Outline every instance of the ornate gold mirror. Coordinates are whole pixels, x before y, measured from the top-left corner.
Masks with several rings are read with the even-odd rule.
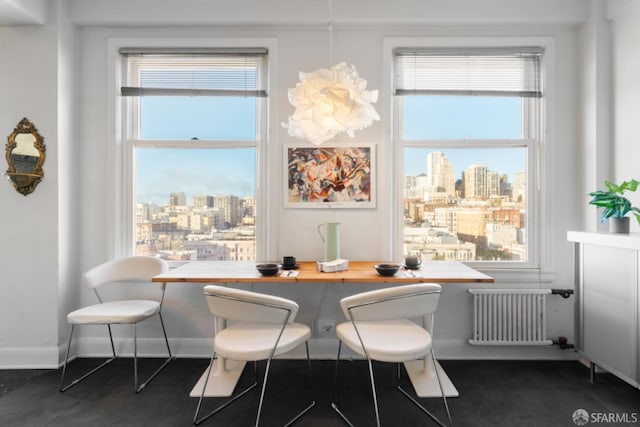
[[[38,183],[42,180],[44,173],[42,168],[45,158],[45,147],[42,136],[38,132],[34,125],[25,117],[18,124],[11,135],[9,135],[6,147],[6,157],[8,168],[5,175],[10,179],[17,191],[25,196],[33,192]]]

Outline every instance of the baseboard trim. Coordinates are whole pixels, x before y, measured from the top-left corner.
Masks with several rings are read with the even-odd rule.
[[[0,369],[54,369],[58,367],[61,353],[61,347],[26,347],[0,348]]]
[[[434,350],[437,358],[444,360],[448,359],[455,360],[509,359],[516,360],[578,360],[578,353],[571,349],[561,349],[557,346],[485,346],[471,345],[465,340],[458,341],[448,340],[434,340]],[[176,357],[193,358],[211,357],[211,339],[199,338],[188,338],[186,339],[169,339],[172,352]],[[335,359],[338,348],[338,338],[312,338],[309,342],[310,355],[314,359]],[[84,357],[104,357],[110,354],[108,340],[92,338],[84,338],[78,348],[78,355]],[[138,349],[140,357],[161,357],[166,355],[166,350],[163,339],[139,339]],[[124,339],[116,342],[117,353],[124,356],[132,356],[133,343],[132,339]],[[286,354],[285,358],[303,358],[307,356],[303,345]],[[343,348],[342,357],[347,358],[359,358],[359,356]]]
[[[434,349],[437,358],[443,360],[579,360],[579,354],[572,349],[561,349],[555,345],[543,346],[484,346],[470,345],[467,341],[435,340]],[[61,366],[64,361],[67,344],[56,347],[16,348],[0,349],[0,369],[55,369]],[[173,356],[180,358],[208,358],[211,354],[211,340],[207,338],[177,338],[169,340]],[[84,337],[74,341],[69,359],[71,360],[77,357],[109,357],[112,349],[107,338]],[[312,359],[323,360],[335,359],[338,347],[338,338],[312,338],[309,342],[309,348]],[[163,339],[140,338],[138,342],[138,357],[166,357],[166,347]],[[117,355],[125,357],[133,357],[133,339],[129,338],[114,339]],[[282,357],[292,359],[306,358],[304,346],[300,346]],[[358,355],[343,348],[342,358],[360,359]]]
[[[498,346],[494,345],[471,345],[466,340],[460,341],[434,340],[434,350],[436,357],[441,360],[552,360],[578,360],[580,355],[573,349],[562,349],[555,345],[540,346],[538,345],[524,346],[516,345],[511,346],[509,345]]]

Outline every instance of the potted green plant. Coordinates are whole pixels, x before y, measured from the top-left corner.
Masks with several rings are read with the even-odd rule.
[[[609,220],[609,231],[615,233],[629,233],[629,218],[627,214],[632,213],[640,225],[640,209],[632,206],[631,202],[623,195],[625,191],[635,192],[639,184],[638,180],[632,179],[633,180],[621,182],[620,186],[606,180],[605,183],[608,191],[595,191],[588,194],[593,198],[589,203],[598,207],[603,208],[601,215],[602,221]]]

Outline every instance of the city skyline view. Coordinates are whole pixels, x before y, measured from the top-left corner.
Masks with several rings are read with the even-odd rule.
[[[526,213],[527,199],[525,170],[520,171],[512,182],[506,174],[498,170],[492,170],[477,159],[468,167],[454,165],[443,150],[423,150],[427,153],[426,172],[416,176],[406,175],[404,186],[404,228],[403,237],[405,254],[415,254],[430,260],[493,261],[522,261],[527,259],[526,240]]]
[[[484,148],[480,142],[487,138],[494,141],[522,139],[522,104],[520,100],[479,97],[434,97],[418,96],[405,99],[403,122],[403,175],[405,179],[404,208],[405,214],[404,253],[419,253],[425,259],[485,260],[526,260],[525,232],[526,204],[523,175],[527,165],[527,148],[489,144]],[[241,147],[248,141],[260,142],[256,133],[256,100],[236,102],[235,98],[191,99],[142,97],[140,137],[144,141],[173,140],[171,147],[143,143],[135,149],[135,183],[137,254],[158,254],[175,259],[241,260],[255,258],[255,208],[257,147]],[[434,152],[446,166],[442,169],[427,160]],[[206,148],[190,141],[221,141]],[[431,141],[428,146],[411,146],[411,141]],[[429,178],[429,173],[437,173],[441,177]],[[212,115],[217,117],[215,123],[207,119]],[[229,109],[220,108],[226,102],[230,103]],[[243,142],[234,149],[234,140]],[[445,174],[447,185],[441,182]]]
[[[404,155],[405,176],[416,176],[427,173],[426,167],[427,163],[427,157],[430,152],[442,152],[454,166],[454,174],[457,179],[461,179],[462,172],[468,167],[474,164],[480,164],[486,166],[488,170],[497,171],[500,175],[505,174],[509,176],[510,181],[514,180],[516,174],[525,168],[526,164],[526,150],[523,148],[517,148],[482,149],[460,148],[461,149],[425,148],[405,148]]]
[[[532,134],[532,129],[523,129],[525,101],[517,97],[468,96],[406,96],[402,98],[401,135],[404,146],[404,205],[403,253],[420,255],[423,259],[469,261],[528,261],[527,240],[527,157],[529,149],[523,139],[525,134]]]
[[[220,194],[234,195],[242,198],[249,196],[255,196],[256,170],[256,163],[255,149],[251,148],[224,149],[188,148],[182,149],[140,148],[136,150],[136,203],[153,203],[159,206],[169,204],[168,197],[169,193],[184,192],[190,201],[194,196]]]
[[[237,149],[213,150],[189,148],[186,141],[184,149],[140,148],[136,150],[136,202],[166,204],[169,192],[184,191],[189,196],[218,193],[233,194],[242,197],[255,193],[256,154],[254,149]],[[256,140],[255,112],[257,107],[255,98],[231,97],[220,98],[202,97],[142,97],[140,138],[144,140],[219,140],[232,141]],[[472,138],[520,139],[522,134],[520,114],[521,107],[519,98],[465,97],[417,97],[406,97],[404,137],[409,140],[432,138],[468,140]],[[522,148],[504,149],[461,149],[441,149],[455,166],[458,180],[463,169],[474,163],[485,164],[487,168],[509,176],[511,181],[526,164],[526,150]],[[426,148],[405,148],[404,176],[414,176],[426,173]]]
[[[254,185],[255,181],[255,155],[253,149],[229,149],[227,153],[210,153],[208,149],[189,149],[179,150],[171,149],[171,162],[163,166],[166,162],[166,149],[146,148],[137,150],[137,169],[147,171],[138,174],[136,203],[153,203],[159,206],[169,204],[169,193],[184,192],[191,201],[194,196],[220,194],[234,195],[242,198],[255,195]],[[427,174],[427,155],[432,152],[442,152],[454,166],[455,179],[461,179],[463,170],[474,164],[486,166],[488,170],[508,175],[510,183],[515,180],[515,174],[525,167],[525,154],[523,148],[501,149],[445,149],[405,148],[405,176],[418,176]],[[237,164],[245,166],[238,170]],[[179,183],[189,181],[189,185]],[[173,188],[168,192],[163,189]]]

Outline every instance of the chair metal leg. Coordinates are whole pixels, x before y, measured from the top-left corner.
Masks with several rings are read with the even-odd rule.
[[[270,366],[270,364],[272,359],[270,356],[267,360],[266,365],[260,396],[257,413],[256,418],[255,427],[258,427],[264,398],[268,377]]]
[[[434,353],[433,348],[431,348],[431,358],[433,365],[434,371],[435,371],[441,393],[443,400],[444,405],[446,410],[449,422],[449,426],[452,426],[452,423],[451,416],[447,400],[446,395],[444,391],[441,379],[436,365],[436,361]]]
[[[163,334],[168,352],[169,358],[173,358],[173,356],[171,352],[169,344],[165,327],[163,319],[161,312],[158,313],[162,329]]]
[[[338,367],[340,359],[341,341],[339,343],[338,357],[336,363],[336,367],[334,377],[334,387],[332,401],[331,406],[349,426],[353,427],[353,424],[351,422],[338,407],[337,403],[335,401],[338,373]],[[373,373],[372,363],[371,359],[367,357],[368,366],[371,385],[374,408],[376,419],[376,423],[377,427],[380,427],[380,421],[379,414],[375,384]]]
[[[74,328],[74,325],[72,324],[70,335],[64,362],[63,367],[60,384],[60,392],[62,392],[66,390],[67,389],[63,387],[64,379],[66,371],[71,345]]]
[[[260,418],[266,389],[268,376],[272,359],[272,356],[267,360],[263,383],[259,402],[257,415],[256,418],[255,427],[259,427]],[[311,401],[313,402],[300,412],[285,425],[285,427],[291,426],[315,405],[315,401],[313,400]],[[307,361],[309,372],[310,379],[312,379],[311,375],[309,351],[307,342],[305,342],[307,357]]]
[[[370,377],[371,386],[372,390],[372,394],[374,406],[376,418],[377,427],[380,427],[380,422],[378,406],[374,378],[372,364],[371,358],[367,357],[368,364]]]
[[[64,386],[64,379],[68,363],[68,357],[69,357],[73,334],[75,325],[72,323],[71,331],[67,348],[60,384],[60,392],[64,392],[70,388],[74,386],[86,378],[99,370],[113,361],[117,358],[113,341],[111,333],[110,325],[107,325],[108,327],[111,343],[113,355],[110,359],[108,359],[98,366],[82,376],[74,380],[66,386]]]
[[[115,344],[114,346],[113,336],[110,324],[107,324],[108,333],[109,335],[112,352],[113,357],[116,357]]]
[[[332,394],[331,405],[336,412],[350,427],[354,427],[350,421],[342,412],[339,408],[336,401],[337,391],[338,387],[337,387],[339,371],[340,356],[341,352],[342,342],[343,341],[339,340],[338,355],[337,353],[336,365],[334,373],[334,378]]]
[[[225,402],[209,413],[201,418],[197,418],[201,409],[205,391],[208,383],[215,357],[215,351],[209,365],[204,383],[194,417],[193,422],[197,426],[225,408],[237,400],[256,387],[258,384],[257,362],[254,362],[255,382],[237,395],[230,398]],[[264,400],[270,367],[271,361],[270,357],[267,361],[260,396],[256,417],[255,427],[259,426]],[[291,426],[297,421],[315,405],[315,400],[312,399],[311,403],[300,412],[285,425],[285,427]],[[310,383],[310,388],[313,392],[312,375],[310,357],[308,343],[305,342],[307,357],[308,370]]]
[[[315,406],[315,399],[313,399],[313,394],[314,390],[313,383],[313,378],[311,366],[310,356],[308,342],[305,342],[306,353],[307,357],[307,362],[309,381],[309,386],[310,394],[312,397],[311,403],[306,407],[286,424],[285,427],[288,427],[292,425],[296,422],[313,407]]]
[[[215,358],[215,353],[214,351],[210,360],[210,363],[207,369],[207,374],[205,380],[197,406],[193,421],[196,425],[200,423],[202,420],[198,421],[197,417],[199,413],[202,403],[202,399],[203,401],[205,391],[207,387],[209,378]]]
[[[336,364],[334,371],[334,378],[332,390],[332,397],[331,399],[332,405],[335,408],[334,402],[336,402],[336,397],[337,385],[339,369],[340,358],[342,342],[343,341],[339,340],[338,355],[337,353]]]
[[[161,312],[158,312],[163,333],[168,352],[168,358],[163,362],[161,366],[154,371],[146,380],[146,381],[139,386],[137,384],[137,337],[134,332],[134,356],[136,384],[136,394],[142,391],[156,376],[168,363],[174,359],[171,352]],[[135,323],[134,326],[135,329]]]
[[[163,333],[169,356],[162,364],[159,368],[154,371],[141,385],[138,385],[138,371],[137,348],[137,324],[133,323],[134,347],[134,355],[133,359],[134,369],[134,389],[137,394],[142,391],[170,361],[174,359],[171,352],[161,313],[158,313],[160,318]],[[112,353],[112,357],[81,377],[75,380],[67,386],[63,386],[71,345],[75,324],[72,324],[72,326],[66,353],[60,385],[60,392],[63,392],[82,381],[84,379],[118,358],[116,354],[111,327],[107,324],[108,331]]]
[[[398,381],[397,385],[397,389],[415,405],[423,412],[436,422],[439,426],[446,427],[446,425],[440,421],[437,417],[430,412],[405,390],[399,385],[400,371],[400,366],[401,365],[397,364],[397,377]],[[452,426],[452,422],[450,413],[446,397],[441,381],[440,377],[435,365],[435,357],[431,349],[431,358],[433,363],[444,404],[447,413],[449,424],[449,426]]]
[[[354,427],[350,420],[345,416],[339,408],[336,402],[338,374],[339,369],[341,346],[342,342],[339,340],[338,356],[336,362],[336,366],[334,374],[334,381],[332,395],[331,406],[350,427]],[[440,426],[447,427],[443,423],[400,386],[400,365],[398,362],[397,366],[396,385],[397,389],[409,399],[413,403]],[[367,358],[375,413],[377,426],[380,427],[379,409],[378,406],[371,358]],[[447,414],[449,422],[449,426],[452,426],[451,416],[441,380],[436,369],[436,374],[444,404]],[[432,350],[431,354],[435,370],[435,358]]]
[[[133,324],[134,346],[134,389],[137,394],[138,390],[138,380],[137,359],[137,323]]]
[[[205,380],[194,416],[193,421],[196,426],[200,424],[225,408],[246,394],[257,386],[257,364],[254,362],[254,368],[256,376],[256,381],[251,385],[237,395],[230,398],[208,414],[200,418],[198,416],[200,411],[211,372],[216,353],[214,352],[212,355]]]

